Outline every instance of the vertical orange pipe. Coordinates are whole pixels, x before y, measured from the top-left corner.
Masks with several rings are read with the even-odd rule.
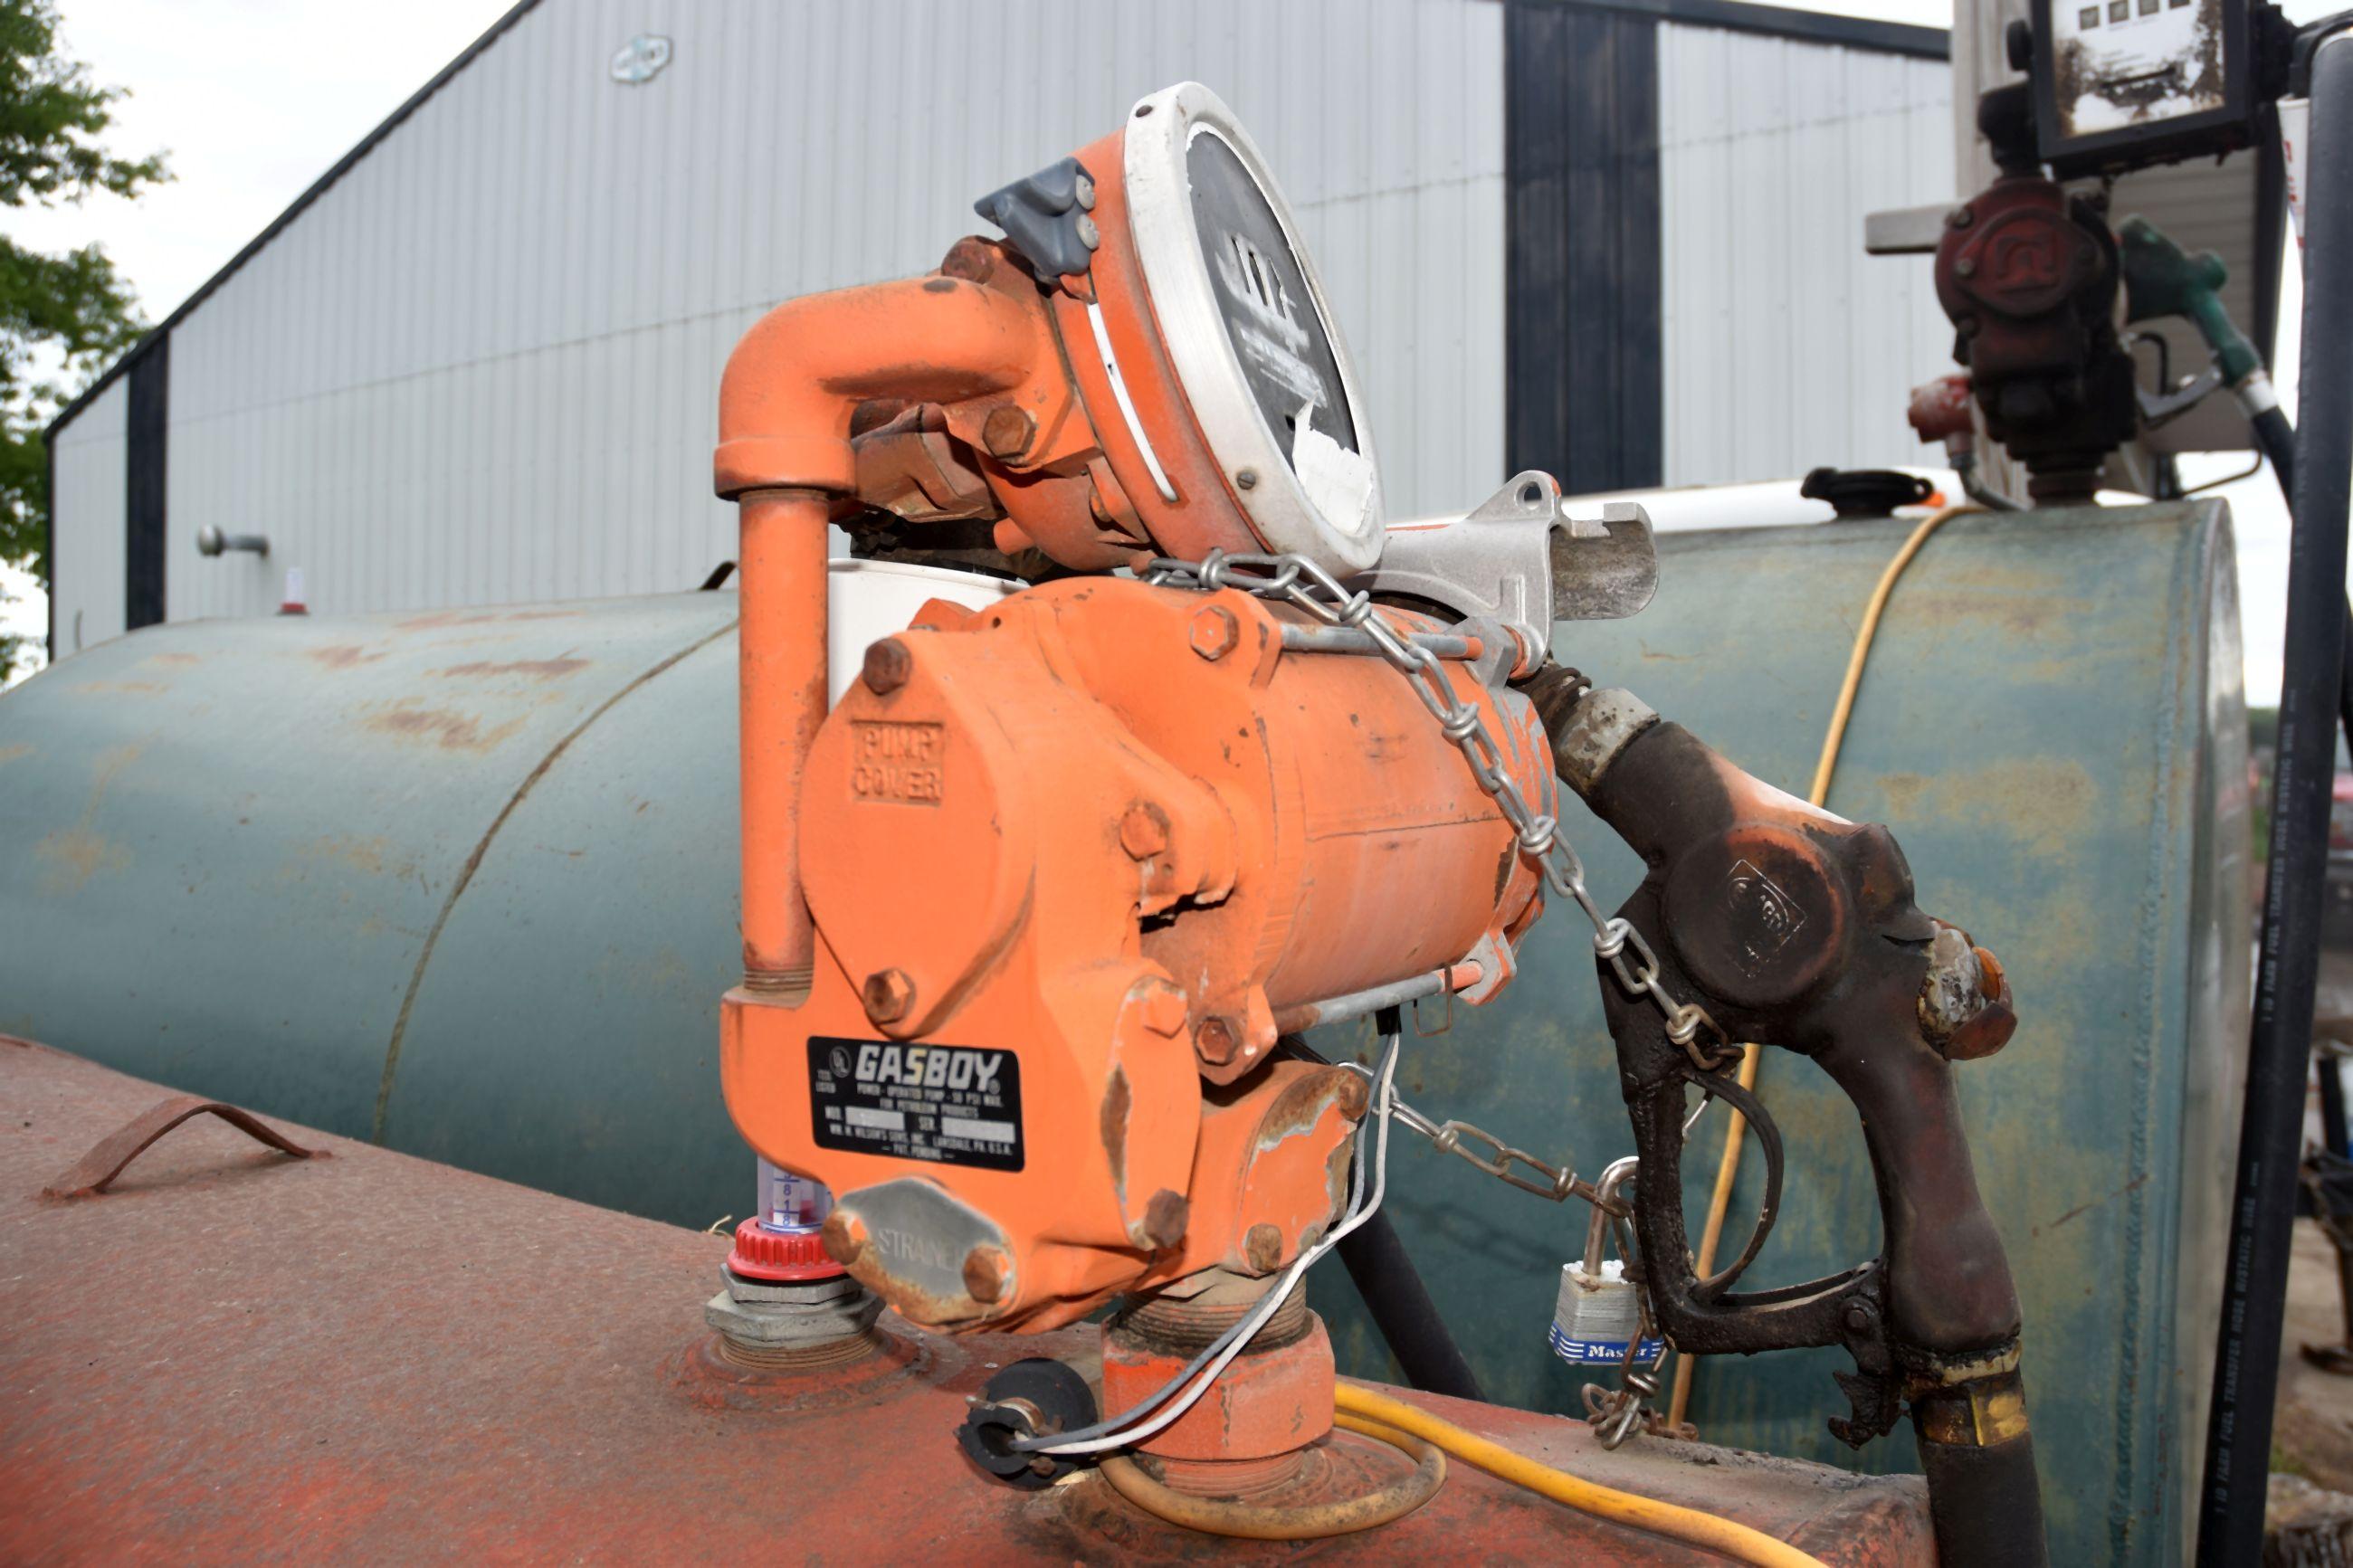
[[[801,884],[797,803],[807,753],[828,709],[828,496],[815,489],[776,489],[747,491],[739,498],[739,720],[743,948],[746,988],[776,994],[796,1005],[809,991],[815,933]]]

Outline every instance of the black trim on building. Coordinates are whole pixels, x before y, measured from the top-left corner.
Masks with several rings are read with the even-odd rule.
[[[538,0],[519,0],[479,37],[363,139],[217,271],[52,419],[46,429],[50,437],[139,361],[158,350],[171,331],[401,124],[539,4]]]
[[[169,421],[170,337],[158,336],[154,348],[142,354],[128,374],[124,508],[125,521],[125,629],[130,632],[165,619],[167,452]]]
[[[1545,0],[1505,0],[1506,472],[1534,468],[1552,473],[1572,492],[1650,487],[1662,477],[1662,278],[1656,17],[1608,7]]]
[[[45,476],[44,480],[45,561],[47,584],[47,625],[46,646],[47,661],[54,664],[58,658],[57,585],[58,576],[56,507],[57,503],[57,468],[54,441],[46,433],[43,441]]]
[[[1949,30],[1778,6],[1746,4],[1739,0],[1537,0],[1543,4],[1647,16],[1660,20],[1944,61],[1950,58]]]

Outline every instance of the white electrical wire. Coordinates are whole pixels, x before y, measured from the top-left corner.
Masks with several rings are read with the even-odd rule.
[[[1009,1446],[1018,1451],[1069,1456],[1096,1454],[1140,1443],[1174,1423],[1190,1408],[1264,1326],[1310,1268],[1377,1212],[1384,1197],[1389,1127],[1394,1105],[1393,1079],[1400,1046],[1400,1032],[1383,1036],[1383,1054],[1373,1081],[1370,1114],[1376,1125],[1370,1194],[1363,1191],[1365,1162],[1357,1162],[1350,1205],[1342,1220],[1293,1262],[1250,1312],[1227,1331],[1167,1383],[1120,1415],[1067,1434],[1039,1435],[1017,1440]],[[1165,1401],[1167,1406],[1139,1421]]]

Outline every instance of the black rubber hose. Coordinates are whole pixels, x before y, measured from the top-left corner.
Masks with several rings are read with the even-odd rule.
[[[1456,1345],[1387,1214],[1378,1211],[1365,1224],[1340,1242],[1336,1252],[1407,1380],[1417,1390],[1475,1401],[1484,1400],[1474,1373]]]
[[[2276,404],[2250,418],[2260,448],[2272,466],[2292,517],[2295,502],[2295,431]],[[2324,1142],[2329,1152],[2342,1158],[2353,1153],[2353,1136],[2348,1136],[2348,1110],[2342,1076],[2330,1058],[2323,1057],[2317,1075]],[[2338,690],[2338,719],[2348,747],[2353,747],[2353,600],[2348,600],[2347,634],[2341,649]]]
[[[1475,1374],[1451,1337],[1411,1258],[1386,1212],[1377,1210],[1359,1228],[1341,1240],[1336,1252],[1408,1384],[1419,1391],[1484,1402]],[[1329,1065],[1327,1060],[1298,1036],[1284,1036],[1275,1054]]]
[[[1922,1438],[1918,1447],[1928,1491],[1933,1528],[1941,1563],[1972,1568],[2040,1568],[2049,1561],[2039,1518],[2021,1519],[2020,1501],[2039,1497],[2031,1435],[2021,1435],[1992,1447],[1948,1445]]]
[[[2197,1561],[2205,1568],[2231,1568],[2260,1560],[2305,1089],[2312,1034],[2346,618],[2347,521],[2353,497],[2353,39],[2342,36],[2319,47],[2312,64],[2301,391],[2283,680],[2266,892],[2221,1314],[2202,1487]]]

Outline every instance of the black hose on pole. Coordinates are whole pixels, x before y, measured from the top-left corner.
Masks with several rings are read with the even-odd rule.
[[[2249,417],[2261,451],[2272,466],[2292,517],[2295,504],[2295,433],[2284,413],[2274,402]],[[2342,1076],[2332,1061],[2325,1058],[2317,1074],[2324,1142],[2329,1152],[2343,1158],[2353,1154],[2353,1137],[2348,1136],[2348,1110]],[[2353,599],[2348,599],[2347,633],[2341,648],[2337,701],[2339,722],[2348,748],[2353,748]]]
[[[2312,62],[2300,425],[2296,451],[2284,659],[2261,949],[2203,1479],[2198,1551],[2200,1568],[2233,1568],[2260,1559],[2274,1399],[2318,963],[2329,806],[2346,631],[2347,519],[2353,494],[2353,43],[2343,34],[2321,46]]]
[[[1453,1341],[1388,1215],[1378,1212],[1339,1243],[1337,1253],[1408,1383],[1417,1390],[1474,1401],[1484,1400],[1477,1377]]]

